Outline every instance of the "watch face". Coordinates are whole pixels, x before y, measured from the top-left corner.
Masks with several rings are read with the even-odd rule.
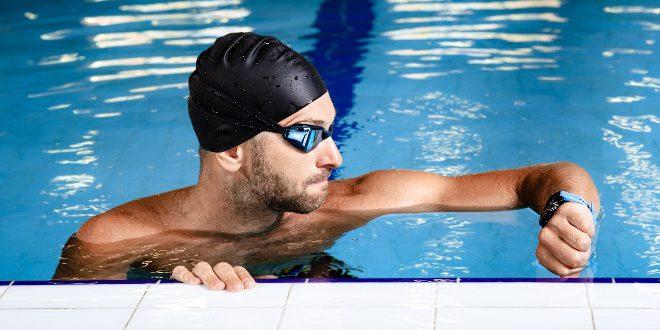
[[[558,202],[554,201],[552,202],[551,203],[551,204],[549,208],[549,211],[554,212],[557,210],[560,205]]]
[[[558,195],[552,195],[549,200],[542,213],[542,215],[539,222],[542,227],[546,225],[549,221],[551,216],[552,216],[562,203],[561,204],[562,198]]]

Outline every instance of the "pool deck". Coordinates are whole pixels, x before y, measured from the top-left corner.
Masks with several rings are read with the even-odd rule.
[[[242,292],[210,291],[203,287],[169,282],[109,282],[64,284],[55,282],[5,282],[0,285],[0,321],[6,329],[72,329],[148,329],[209,327],[227,329],[498,329],[660,329],[660,279],[626,280],[607,279],[564,281],[518,281],[486,282],[478,279],[386,280],[331,281],[330,280],[261,280],[257,287]]]

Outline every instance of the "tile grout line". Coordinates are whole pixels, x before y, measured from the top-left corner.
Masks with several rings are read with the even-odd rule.
[[[434,306],[433,325],[433,330],[437,329],[437,319],[438,309],[437,305],[438,301],[438,297],[439,283],[435,283],[434,298]]]
[[[589,290],[587,283],[585,283],[584,286],[587,298],[588,306],[589,308],[592,325],[592,329],[595,330],[596,330],[596,326],[593,309],[592,306],[590,297]]]
[[[14,283],[16,281],[11,281],[7,287],[2,293],[1,295],[0,293],[0,297],[1,299],[3,295],[4,297],[4,295],[11,287]]]
[[[276,329],[279,330],[281,326],[282,322],[286,309],[293,286],[293,283],[291,283],[286,297],[284,305],[282,307],[282,311]]]
[[[127,329],[128,325],[129,325],[132,318],[135,314],[139,306],[143,300],[147,293],[151,285],[150,283],[145,290],[143,294],[140,298],[129,318],[126,323],[123,329]],[[160,283],[160,281],[159,279],[156,283],[156,284]]]

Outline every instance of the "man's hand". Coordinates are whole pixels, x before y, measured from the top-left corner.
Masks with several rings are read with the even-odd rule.
[[[173,269],[171,278],[184,283],[191,284],[202,284],[212,290],[221,290],[226,289],[230,291],[241,291],[245,289],[252,288],[257,285],[254,279],[244,267],[240,266],[232,266],[225,262],[221,262],[212,267],[208,262],[198,262],[190,272],[185,266],[177,266]]]
[[[565,277],[576,276],[584,267],[590,257],[591,239],[595,233],[595,227],[593,218],[590,212],[586,206],[572,202],[566,202],[560,206],[544,228],[539,232],[539,243],[536,251],[536,255],[540,263],[550,271],[560,276]]]

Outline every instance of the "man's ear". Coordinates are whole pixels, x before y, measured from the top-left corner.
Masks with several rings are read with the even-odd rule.
[[[231,172],[235,172],[239,170],[243,166],[245,162],[245,157],[246,151],[244,145],[240,145],[232,148],[228,150],[215,154],[216,160],[221,167],[227,171]]]

